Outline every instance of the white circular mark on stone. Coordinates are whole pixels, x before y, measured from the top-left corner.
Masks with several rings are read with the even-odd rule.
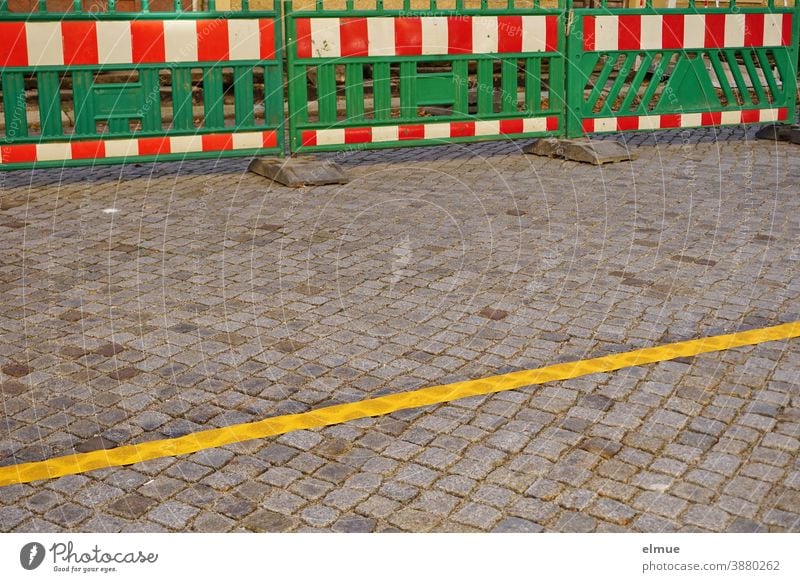
[[[102,210],[103,213],[108,214],[113,214],[119,212],[119,209],[115,208],[106,208]]]

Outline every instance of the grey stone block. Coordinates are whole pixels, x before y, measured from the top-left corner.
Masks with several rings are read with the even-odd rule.
[[[265,177],[290,187],[297,188],[307,186],[317,186],[329,184],[346,184],[349,180],[339,165],[329,161],[321,161],[311,156],[300,158],[254,158],[248,167],[249,171]]]
[[[524,153],[554,158],[562,158],[567,160],[588,163],[595,165],[633,160],[637,158],[630,150],[616,142],[610,141],[598,141],[546,138],[538,140],[523,148]]]
[[[790,141],[792,130],[797,131],[799,126],[793,126],[782,124],[772,124],[763,127],[757,131],[755,137],[758,139],[778,141]]]

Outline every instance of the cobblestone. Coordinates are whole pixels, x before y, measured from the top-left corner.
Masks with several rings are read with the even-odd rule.
[[[678,132],[630,136],[640,156],[633,164],[592,167],[522,156],[513,142],[380,152],[352,152],[339,157],[353,179],[346,187],[308,188],[300,195],[245,172],[245,159],[10,173],[0,175],[0,221],[26,225],[2,230],[0,380],[7,430],[0,440],[0,463],[6,464],[153,440],[427,386],[795,320],[800,312],[795,278],[799,159],[788,145],[752,141],[741,129],[727,129],[713,142],[701,131],[688,152]],[[798,343],[788,340],[576,378],[224,447],[0,489],[0,531],[9,532],[92,531],[800,531],[797,381]]]

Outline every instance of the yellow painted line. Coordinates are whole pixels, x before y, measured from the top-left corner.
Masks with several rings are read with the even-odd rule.
[[[260,421],[202,431],[176,438],[159,440],[84,453],[78,453],[37,462],[0,467],[0,486],[22,483],[86,472],[96,469],[127,465],[157,458],[184,455],[206,449],[283,434],[302,429],[314,429],[362,418],[385,415],[401,410],[438,404],[460,399],[599,373],[745,346],[800,337],[800,321],[775,326],[674,343],[595,358],[503,374],[482,379],[463,381],[327,407],[303,413],[268,418]]]

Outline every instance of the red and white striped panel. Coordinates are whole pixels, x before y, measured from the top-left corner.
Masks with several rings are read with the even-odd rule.
[[[213,20],[62,21],[58,22],[0,22],[0,67],[17,67],[154,63],[257,60],[275,59],[274,21],[269,19],[218,19]]]
[[[672,114],[645,116],[634,116],[587,119],[583,120],[583,133],[595,133],[640,130],[651,130],[690,127],[696,127],[784,121],[788,118],[788,109],[784,108],[765,109],[679,114]]]
[[[110,139],[32,144],[0,145],[0,165],[9,164],[86,159],[124,158],[173,154],[184,154],[241,150],[251,150],[277,147],[277,135],[275,131],[260,131],[256,132],[201,134],[185,136],[135,138],[131,139]]]
[[[792,14],[768,13],[752,14],[685,14],[650,15],[584,16],[584,51],[728,48],[772,46],[790,46],[792,36]]]
[[[386,17],[296,19],[296,48],[298,58],[329,58],[409,55],[474,54],[551,52],[558,49],[558,22],[556,16],[527,16]]]
[[[558,129],[559,121],[557,117],[541,117],[498,120],[466,121],[460,122],[417,124],[407,124],[387,126],[370,126],[350,128],[337,128],[317,130],[303,130],[301,136],[302,146],[335,146],[345,144],[376,143],[415,140],[444,140],[452,138],[508,135],[554,131]]]

